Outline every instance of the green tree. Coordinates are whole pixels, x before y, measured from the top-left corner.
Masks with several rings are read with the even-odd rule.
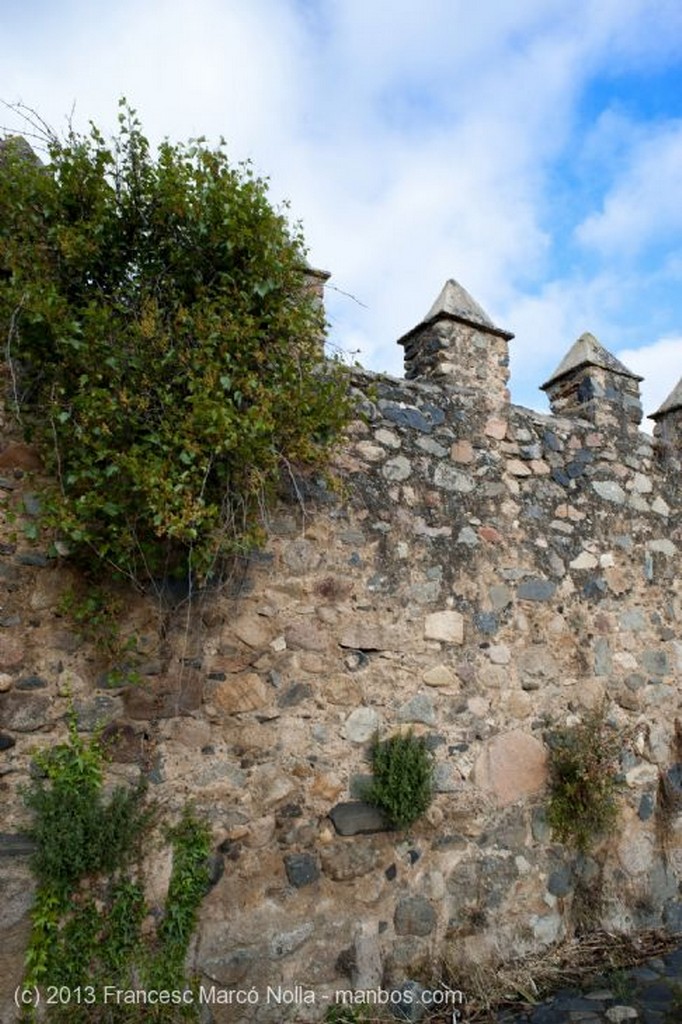
[[[269,201],[266,182],[254,175],[249,165],[230,166],[223,142],[213,150],[201,139],[185,144],[162,143],[153,157],[134,111],[121,101],[117,136],[108,142],[94,125],[86,136],[71,130],[63,140],[47,132],[48,162],[37,161],[23,139],[5,139],[0,154],[0,317],[7,340],[12,395],[23,426],[40,447],[55,482],[44,502],[45,518],[77,556],[141,581],[168,572],[204,578],[222,555],[242,551],[258,538],[263,499],[276,488],[283,467],[321,467],[347,415],[346,386],[340,365],[320,360],[324,317],[306,282],[303,236]]]

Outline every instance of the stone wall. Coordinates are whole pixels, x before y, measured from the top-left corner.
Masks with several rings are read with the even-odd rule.
[[[19,520],[3,523],[0,547],[0,768],[5,810],[0,855],[4,923],[0,975],[13,985],[20,979],[31,902],[21,792],[34,750],[63,738],[69,693],[86,732],[104,721],[113,745],[112,781],[145,775],[171,814],[190,796],[213,823],[218,868],[203,910],[191,961],[206,983],[225,991],[259,990],[253,1007],[213,1006],[213,1020],[320,1019],[335,990],[398,985],[441,956],[484,963],[537,951],[573,932],[575,893],[597,883],[603,895],[599,918],[604,927],[629,931],[656,926],[682,931],[682,850],[674,820],[663,841],[657,822],[658,779],[677,764],[682,656],[679,471],[631,421],[622,433],[602,430],[594,420],[541,415],[486,392],[479,362],[474,373],[405,381],[356,372],[357,416],[335,461],[336,487],[317,479],[299,479],[271,518],[269,543],[222,590],[187,602],[139,598],[127,605],[121,631],[135,640],[143,683],[118,689],[104,686],[101,657],[58,612],[60,597],[75,580],[61,563],[23,539],[21,525],[35,517],[36,455],[13,439],[0,454],[0,485]],[[604,701],[611,724],[623,733],[621,820],[617,835],[586,858],[553,841],[544,817],[548,729],[572,723]],[[425,737],[435,757],[436,796],[426,816],[406,832],[393,831],[361,802],[371,738],[408,727]],[[285,1008],[265,1000],[267,986],[315,992]],[[169,865],[152,863],[149,899],[160,900]],[[0,1021],[15,1020],[6,996]],[[458,314],[446,313],[461,336]]]

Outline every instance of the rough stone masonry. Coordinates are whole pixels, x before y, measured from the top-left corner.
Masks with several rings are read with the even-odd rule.
[[[121,629],[140,653],[141,685],[105,688],[97,652],[58,614],[60,598],[72,581],[69,570],[35,546],[13,540],[6,521],[0,539],[0,770],[4,807],[0,854],[2,913],[0,976],[7,981],[0,1021],[15,1020],[9,994],[21,978],[31,902],[26,815],[20,795],[34,751],[64,738],[68,693],[72,694],[83,731],[104,723],[113,751],[111,781],[148,776],[156,795],[172,810],[191,797],[211,821],[215,838],[214,884],[204,904],[190,962],[205,986],[226,993],[257,991],[258,1003],[207,1007],[207,1020],[320,1020],[336,991],[398,986],[438,958],[483,963],[538,951],[572,933],[575,894],[597,881],[601,892],[600,923],[611,930],[682,929],[682,830],[675,815],[661,839],[658,788],[678,785],[682,658],[681,523],[682,382],[657,412],[654,438],[640,432],[639,380],[587,333],[577,341],[545,386],[553,412],[548,417],[510,404],[507,390],[509,333],[496,327],[462,287],[450,280],[423,322],[404,336],[406,380],[355,371],[357,415],[335,460],[338,487],[306,479],[271,517],[269,543],[224,590],[174,612],[142,597],[128,604]],[[553,840],[544,818],[548,730],[574,722],[600,703],[623,736],[621,818],[616,836],[581,858]],[[390,831],[380,813],[362,803],[371,739],[405,728],[424,736],[435,757],[436,795],[429,812],[407,832]],[[0,478],[7,505],[28,521],[38,510],[33,490],[41,465],[6,423]],[[148,899],[161,902],[170,865],[152,858]],[[267,990],[293,993],[289,1004],[266,998]]]

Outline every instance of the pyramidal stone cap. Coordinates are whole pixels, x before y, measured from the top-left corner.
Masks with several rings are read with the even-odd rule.
[[[514,337],[513,333],[504,330],[496,326],[482,308],[472,297],[463,286],[453,279],[448,279],[437,298],[422,321],[398,340],[398,344],[406,344],[414,334],[442,319],[450,319],[479,328],[485,332],[497,335],[509,341]]]
[[[549,379],[540,387],[543,391],[567,375],[575,372],[585,366],[596,366],[637,381],[644,380],[641,376],[635,374],[603,347],[597,339],[591,333],[587,332],[581,335],[573,345]]]
[[[682,379],[681,377],[673,390],[664,401],[657,411],[651,414],[649,418],[656,420],[672,412],[682,408]]]

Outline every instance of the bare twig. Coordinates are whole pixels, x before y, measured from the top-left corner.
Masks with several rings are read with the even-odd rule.
[[[37,111],[20,101],[12,103],[0,98],[0,104],[13,113],[21,118],[24,124],[20,131],[22,135],[35,139],[46,149],[58,142],[58,135],[54,130],[41,116]],[[4,132],[14,133],[15,129],[4,125],[0,127]]]
[[[350,299],[360,306],[365,309],[369,309],[370,307],[357,298],[355,295],[333,285],[326,283],[325,285],[325,289],[330,289]]]

